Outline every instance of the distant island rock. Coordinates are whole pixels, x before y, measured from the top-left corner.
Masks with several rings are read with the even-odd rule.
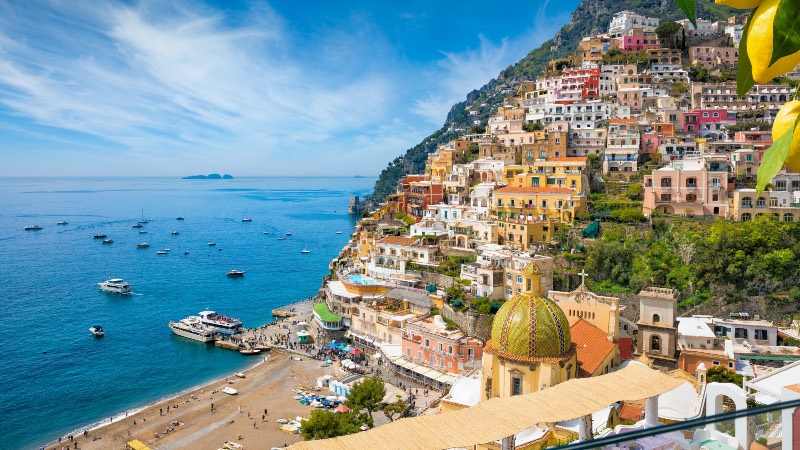
[[[211,173],[213,174],[205,175],[195,175],[183,177],[182,179],[210,179],[214,180],[225,179],[233,179],[234,177],[228,174],[221,175],[216,173]]]

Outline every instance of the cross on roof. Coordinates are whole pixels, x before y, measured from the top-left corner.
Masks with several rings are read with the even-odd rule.
[[[581,285],[584,285],[585,277],[585,276],[589,275],[584,271],[586,270],[580,270],[582,271],[577,274],[581,276]]]

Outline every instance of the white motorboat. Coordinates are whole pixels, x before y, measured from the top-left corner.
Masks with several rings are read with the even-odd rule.
[[[227,273],[227,276],[232,278],[237,277],[243,277],[245,273],[244,271],[234,270],[232,270]]]
[[[286,235],[287,236],[292,236],[292,233],[291,232],[287,232]]]
[[[230,387],[225,387],[221,389],[221,393],[222,392],[229,395],[235,395],[239,392],[235,389]]]
[[[110,244],[114,242],[113,239],[109,239],[111,238],[107,239],[106,239],[101,242],[104,244]]]
[[[246,375],[242,372],[237,372],[233,374],[239,378],[246,378]]]
[[[147,234],[147,231],[145,230],[141,230],[140,229],[139,234]]]
[[[34,231],[41,230],[44,228],[38,225],[28,225],[30,226],[25,226],[23,229],[26,231]]]
[[[242,222],[252,222],[252,218],[246,217],[242,219]]]
[[[266,231],[262,233],[265,235],[269,235],[271,233],[267,231]]]
[[[121,294],[126,295],[131,293],[131,288],[129,284],[122,279],[118,278],[113,278],[106,281],[98,283],[102,291]]]
[[[234,334],[242,329],[242,322],[238,319],[225,316],[214,311],[206,310],[199,313],[201,322],[205,325],[211,327],[224,334]]]
[[[216,243],[214,242],[210,242],[209,241],[208,246],[216,246]]]
[[[302,255],[303,254],[307,254],[312,252],[311,251],[306,249],[305,249],[301,250]]]
[[[66,221],[61,221],[56,223],[58,224],[56,225],[67,225],[70,223]]]
[[[174,235],[178,235],[180,234],[179,231],[175,230],[174,232],[173,230],[171,234]]]
[[[284,240],[287,238],[283,237],[279,237],[278,240]]]
[[[343,233],[340,231],[338,231],[334,234],[340,235]]]
[[[167,251],[161,250],[156,252],[156,255],[167,255],[168,253]]]
[[[104,331],[101,325],[95,325],[91,327],[90,326],[89,330],[94,336],[99,337],[103,337],[104,335]]]
[[[149,248],[150,246],[147,242],[143,243],[137,244],[137,248]]]
[[[143,228],[143,225],[141,223],[137,223],[132,226],[134,228]]]
[[[170,322],[169,326],[176,335],[202,342],[213,342],[216,338],[216,333],[210,328],[203,325],[199,317],[195,316],[191,316],[176,322]]]

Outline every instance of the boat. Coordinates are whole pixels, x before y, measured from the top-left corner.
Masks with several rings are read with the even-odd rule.
[[[267,231],[263,232],[264,235],[268,235],[271,234]]]
[[[252,219],[248,217],[244,218],[242,218],[242,222],[252,222]]]
[[[277,419],[276,422],[280,424],[286,424],[290,421],[286,419]]]
[[[304,249],[300,251],[302,252],[300,253],[304,254],[311,253],[311,251],[306,249]]]
[[[213,342],[216,338],[216,334],[214,330],[203,325],[199,317],[195,316],[190,316],[177,322],[170,322],[169,325],[175,335],[202,342]]]
[[[137,223],[132,226],[134,228],[143,228],[143,225],[141,223]]]
[[[284,240],[287,238],[283,237],[279,237],[278,240]]]
[[[185,220],[184,217],[180,216],[179,215],[176,219],[176,220],[181,221]]]
[[[131,288],[129,284],[122,279],[118,278],[113,278],[107,280],[103,282],[98,283],[102,291],[115,293],[122,294],[126,295],[131,293]]]
[[[229,277],[243,277],[245,273],[244,271],[232,270],[227,273],[228,278]]]
[[[340,235],[343,233],[340,231],[338,231],[334,234]]]
[[[219,247],[218,250],[221,251],[224,249],[221,247]]]
[[[107,235],[105,234],[96,234],[92,236],[94,237],[92,238],[97,239],[103,239],[107,237]]]
[[[95,325],[91,327],[90,326],[89,330],[94,336],[99,337],[103,337],[104,335],[104,331],[101,325]]]
[[[186,255],[187,255],[191,252],[187,250],[183,253]]]
[[[252,349],[243,349],[239,350],[240,354],[247,355],[252,355],[260,353],[260,350]]]
[[[169,253],[166,251],[161,250],[156,252],[157,255],[166,255]]]
[[[208,246],[216,246],[216,243],[214,242],[210,242],[209,241]]]
[[[110,244],[114,242],[113,239],[105,239],[101,242],[104,244]]]
[[[171,233],[173,235],[178,235],[180,234],[179,231],[176,230]]]
[[[220,332],[224,334],[234,334],[242,329],[242,322],[238,319],[225,316],[213,311],[208,310],[199,312],[200,319],[203,325],[215,328]]]
[[[242,372],[237,372],[233,374],[239,378],[246,378],[246,375]]]
[[[287,232],[286,235],[287,236],[292,236],[292,233],[291,232]]]
[[[163,251],[168,252],[172,251],[171,250],[170,248],[164,248]]]
[[[66,221],[61,221],[56,223],[58,224],[56,225],[67,225],[70,223]]]
[[[141,230],[140,229],[139,234],[146,234],[149,233],[145,230]]]
[[[150,220],[149,219],[145,219],[143,213],[143,208],[142,211],[142,219],[138,222],[141,224],[146,224],[150,222]]]
[[[149,248],[150,246],[147,242],[143,243],[137,244],[137,248]]]
[[[221,393],[222,392],[229,395],[235,395],[238,393],[236,389],[229,387],[225,387],[221,389]]]
[[[32,231],[41,230],[44,228],[38,225],[28,225],[30,226],[25,226],[23,229],[27,231]]]

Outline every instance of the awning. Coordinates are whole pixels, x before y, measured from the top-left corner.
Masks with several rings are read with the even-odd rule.
[[[344,337],[346,338],[350,338],[352,334],[350,329],[349,329],[344,333]]]
[[[353,349],[349,352],[352,353],[354,355],[360,355],[362,353],[361,350],[357,349]]]

